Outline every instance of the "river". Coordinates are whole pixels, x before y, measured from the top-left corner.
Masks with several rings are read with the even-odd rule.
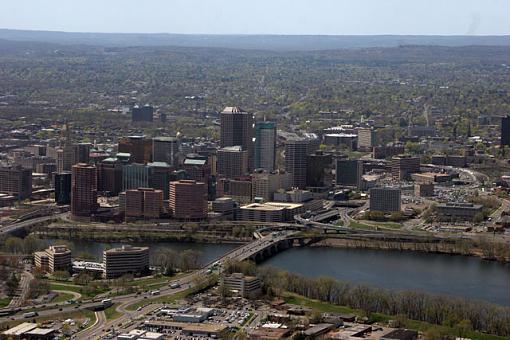
[[[174,250],[178,253],[188,249],[196,250],[200,252],[200,256],[199,260],[201,264],[206,264],[216,259],[231,250],[239,246],[238,244],[213,244],[191,243],[168,242],[146,243],[133,242],[128,244],[135,246],[149,246],[149,251],[151,256],[160,249],[167,248]],[[71,241],[67,240],[46,239],[42,240],[49,245],[52,244],[67,244],[71,249],[73,253],[73,257],[82,253],[87,253],[95,257],[96,261],[102,261],[103,251],[110,248],[119,247],[127,243],[109,243],[95,242],[80,240],[75,240]]]
[[[463,256],[378,250],[314,247],[291,248],[267,260],[263,265],[269,265],[310,277],[328,276],[337,279],[354,283],[399,290],[418,290],[433,293],[485,300],[510,307],[510,265],[496,262],[484,261],[479,258]],[[234,244],[211,244],[164,242],[156,243],[133,243],[133,245],[150,246],[151,255],[159,249],[166,247],[180,252],[187,249],[197,250],[201,252],[200,262],[204,265],[238,246]],[[101,260],[103,250],[109,248],[122,245],[119,243],[105,243],[76,240],[74,241],[62,241],[70,245],[74,255],[85,251],[95,256],[97,260]],[[49,244],[59,244],[60,240],[45,240]]]
[[[510,306],[510,264],[487,261],[474,257],[422,253],[376,250],[318,247],[292,248],[266,261],[263,265],[270,265],[288,271],[311,277],[327,276],[349,282],[399,290],[417,290],[433,293],[485,300],[502,305]]]

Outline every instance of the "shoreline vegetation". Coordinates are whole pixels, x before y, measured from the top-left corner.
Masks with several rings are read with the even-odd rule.
[[[257,266],[252,262],[227,262],[225,266],[225,273],[241,272],[247,275],[256,275],[263,283],[263,290],[268,298],[282,299],[288,303],[299,305],[324,313],[351,313],[363,318],[369,323],[381,322],[386,323],[391,320],[398,321],[399,327],[415,329],[426,333],[426,339],[441,339],[447,334],[462,338],[483,339],[493,339],[506,337],[510,336],[510,307],[501,306],[481,300],[460,298],[411,290],[394,290],[363,285],[335,279],[328,277],[317,277],[311,278],[269,266]],[[430,337],[429,332],[439,332],[439,337]]]
[[[397,251],[403,251],[452,255],[473,256],[484,260],[510,263],[510,248],[502,243],[494,242],[486,237],[482,237],[470,239],[447,239],[439,240],[431,238],[430,240],[419,238],[414,239],[411,234],[405,239],[400,240],[341,235],[333,235],[311,234],[310,237],[327,237],[309,246],[316,247],[346,248]],[[81,227],[52,229],[45,227],[36,228],[35,234],[42,239],[54,238],[66,240],[81,240],[101,242],[135,243],[140,242],[169,242],[223,244],[243,244],[251,241],[252,232],[251,227],[249,232],[242,232],[238,230],[224,231],[208,230],[204,231],[172,230],[165,231],[157,230],[128,230],[124,229],[106,233],[101,229]]]

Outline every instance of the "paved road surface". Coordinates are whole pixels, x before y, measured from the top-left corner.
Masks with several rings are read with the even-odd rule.
[[[84,330],[77,334],[76,335],[73,339],[96,339],[100,337],[100,335],[99,331],[105,326],[107,321],[105,312],[103,311],[97,311],[96,313],[95,311],[96,322],[90,327]]]
[[[26,300],[27,300],[30,288],[30,283],[34,278],[31,272],[30,273],[31,267],[30,265],[25,265],[23,272],[22,272],[18,288],[19,294],[13,297],[9,304],[6,308],[16,308],[21,307]]]

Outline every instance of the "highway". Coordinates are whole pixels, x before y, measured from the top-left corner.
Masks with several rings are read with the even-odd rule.
[[[26,264],[24,268],[23,273],[22,271],[18,288],[19,294],[13,297],[6,309],[19,308],[23,303],[23,302],[27,300],[30,289],[30,284],[34,277],[31,272],[31,265]]]
[[[15,232],[22,229],[29,228],[40,223],[42,223],[58,219],[66,216],[68,214],[66,213],[57,214],[48,216],[38,217],[24,221],[8,225],[0,226],[0,235],[2,235]]]

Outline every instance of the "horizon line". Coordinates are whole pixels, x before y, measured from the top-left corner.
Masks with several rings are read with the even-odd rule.
[[[509,37],[510,33],[496,34],[414,34],[396,33],[361,34],[329,34],[323,33],[319,34],[303,33],[185,33],[163,32],[121,32],[77,31],[54,30],[48,29],[34,29],[12,28],[8,28],[0,27],[0,30],[9,31],[45,32],[53,33],[88,34],[115,34],[138,35],[163,35],[204,36],[290,36],[331,37],[344,37],[348,36],[353,37],[361,37],[366,36],[381,37],[388,36],[397,37],[401,36],[416,37]]]

